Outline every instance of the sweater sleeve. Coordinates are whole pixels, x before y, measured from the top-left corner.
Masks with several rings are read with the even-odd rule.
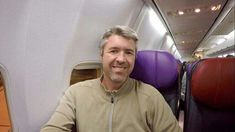
[[[59,104],[54,113],[51,117],[49,121],[44,125],[40,132],[66,132],[71,131],[72,128],[75,123],[75,104],[73,95],[71,91],[72,88],[68,88],[65,93],[63,97],[61,99]]]
[[[151,99],[152,105],[149,106],[151,110],[151,114],[150,114],[152,118],[152,132],[182,132],[182,129],[180,127],[178,122],[172,112],[169,106],[166,102],[162,95],[160,93],[156,93],[156,96],[152,98]]]

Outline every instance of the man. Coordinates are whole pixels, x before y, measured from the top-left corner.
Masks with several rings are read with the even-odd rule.
[[[178,124],[178,123],[164,99],[156,89],[149,85],[139,81],[129,78],[129,76],[133,69],[137,50],[137,45],[138,38],[136,33],[130,28],[123,26],[115,26],[107,31],[103,36],[100,47],[101,47],[101,57],[103,68],[103,75],[99,78],[78,83],[72,86],[67,90],[54,114],[41,131],[41,132],[62,131],[70,131],[71,127],[76,123],[77,131],[82,132],[164,132],[177,132],[182,131]]]

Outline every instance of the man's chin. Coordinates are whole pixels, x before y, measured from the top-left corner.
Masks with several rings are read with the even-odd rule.
[[[111,80],[115,83],[123,83],[126,79],[126,77],[120,76],[111,76]]]

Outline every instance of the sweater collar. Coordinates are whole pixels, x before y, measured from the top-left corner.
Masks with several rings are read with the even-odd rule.
[[[99,87],[100,85],[99,89],[99,93],[100,91],[102,95],[109,100],[110,100],[110,97],[111,95],[118,99],[122,96],[123,96],[129,93],[133,87],[134,86],[134,82],[133,79],[132,79],[128,77],[127,79],[121,87],[120,89],[111,91],[106,88],[105,87],[101,82],[102,82],[103,76],[103,75],[98,79],[97,80]]]

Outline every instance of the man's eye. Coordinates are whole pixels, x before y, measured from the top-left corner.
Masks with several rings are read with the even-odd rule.
[[[110,53],[117,53],[119,51],[115,50],[111,50]]]
[[[134,53],[130,51],[127,51],[126,54],[129,55],[133,55]]]

